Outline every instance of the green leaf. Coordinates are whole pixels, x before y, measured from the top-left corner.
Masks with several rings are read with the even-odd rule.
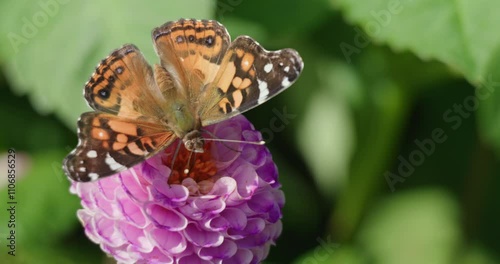
[[[369,48],[360,58],[359,65],[356,65],[357,73],[361,96],[354,97],[355,114],[356,136],[355,134],[356,148],[352,157],[349,161],[349,181],[339,197],[331,222],[331,232],[339,237],[339,241],[345,241],[350,239],[361,219],[366,209],[371,203],[380,186],[381,178],[386,167],[390,164],[393,153],[397,145],[393,142],[398,140],[404,126],[404,122],[411,104],[408,94],[407,89],[396,82],[389,73],[388,61],[380,50]]]
[[[424,60],[439,60],[458,72],[477,87],[481,87],[492,78],[495,83],[500,82],[500,69],[497,64],[500,59],[500,35],[497,27],[500,23],[500,2],[493,0],[481,0],[475,1],[459,0],[455,1],[445,0],[377,0],[371,1],[339,0],[331,0],[332,4],[341,9],[348,21],[362,27],[372,40],[379,43],[383,43],[398,51],[411,51]],[[480,121],[483,136],[491,143],[495,144],[500,154],[500,128],[498,120],[500,120],[500,96],[497,92],[494,96],[481,100]],[[363,49],[365,45],[356,44],[355,39],[349,44],[359,49]]]
[[[318,232],[321,224],[320,213],[320,205],[321,201],[314,188],[299,174],[297,169],[294,164],[287,163],[286,156],[276,150],[279,149],[271,149],[271,153],[273,153],[273,160],[278,165],[280,177],[279,177],[286,199],[286,205],[283,209],[285,227],[297,233],[305,234]],[[304,210],[304,208],[308,208],[308,210]],[[302,195],[297,195],[299,193]]]
[[[238,0],[219,0],[217,4],[217,10],[216,15],[223,24],[227,18],[238,17],[250,21],[254,21],[263,25],[276,36],[277,35],[285,37],[293,33],[301,33],[308,32],[312,27],[316,26],[328,18],[330,12],[328,8],[328,0],[314,0],[310,1],[290,0],[285,2],[279,1],[253,0],[254,1]]]
[[[355,264],[370,263],[367,257],[362,255],[362,251],[354,247],[346,245],[342,245],[333,243],[323,243],[322,240],[318,239],[320,241],[318,246],[294,262],[296,264],[310,264],[315,263],[320,264],[322,263],[327,264],[334,263],[351,264]]]
[[[0,57],[6,60],[5,70],[17,93],[28,93],[35,108],[42,113],[55,112],[68,126],[75,127],[77,116],[88,109],[82,96],[83,86],[90,76],[96,64],[112,51],[126,43],[133,43],[139,47],[150,62],[158,61],[154,54],[150,33],[153,28],[166,22],[181,17],[209,18],[213,16],[214,2],[209,0],[165,1],[147,3],[133,0],[117,1],[72,1],[64,0],[32,1],[17,1],[11,0],[2,2],[0,9],[7,13],[0,18],[0,24],[9,26],[3,32],[10,32],[7,38],[0,38]],[[50,7],[46,7],[41,3],[51,3]]]
[[[79,199],[69,193],[69,182],[64,175],[61,168],[61,163],[64,153],[60,151],[46,151],[35,154],[29,157],[33,165],[29,165],[28,160],[20,158],[22,153],[16,153],[16,172],[21,171],[21,167],[28,167],[26,175],[16,175],[15,201],[17,202],[15,211],[16,219],[15,228],[17,244],[28,247],[48,243],[53,243],[60,238],[77,225],[76,211],[79,207]],[[0,203],[3,205],[7,204],[8,191],[7,186],[2,186],[0,193]],[[6,224],[0,225],[0,234],[8,234],[10,231]],[[2,213],[0,216],[0,223],[7,223],[10,214]]]
[[[14,95],[0,77],[0,89],[4,89],[0,98],[0,123],[5,124],[15,124],[6,129],[0,130],[0,150],[6,150],[11,147],[15,147],[17,151],[30,151],[53,149],[60,149],[65,148],[68,152],[75,143],[74,134],[56,118],[53,116],[41,116],[34,111],[26,97],[19,97]]]
[[[322,79],[322,83],[318,90],[309,101],[307,108],[299,128],[298,137],[298,142],[305,159],[313,173],[318,187],[322,194],[332,199],[337,190],[341,189],[344,184],[348,174],[349,163],[353,150],[355,138],[351,112],[345,98],[353,94],[351,97],[357,97],[356,93],[359,89],[356,79],[345,65],[341,63],[325,63],[320,76],[326,76]],[[329,90],[334,88],[338,90],[331,92]],[[344,85],[337,85],[342,81]]]
[[[459,251],[462,239],[460,228],[459,207],[455,200],[448,193],[438,189],[422,189],[414,191],[396,194],[380,202],[378,206],[373,208],[360,229],[358,238],[363,248],[367,250],[374,259],[375,263],[411,263],[454,263],[454,257]]]
[[[499,263],[500,261],[497,257],[496,259],[491,252],[488,252],[485,248],[480,246],[481,245],[472,245],[464,252],[460,262],[457,263],[464,264],[492,264]]]
[[[437,59],[453,67],[472,81],[480,81],[486,72],[486,68],[500,43],[500,36],[497,32],[497,26],[500,22],[500,17],[496,15],[500,10],[500,2],[492,0],[468,1],[464,0],[453,1],[445,0],[422,0],[418,1],[406,0],[378,0],[365,2],[350,0],[331,1],[341,9],[348,20],[362,26],[368,35],[376,41],[386,43],[397,50],[409,50],[417,54],[424,59]]]

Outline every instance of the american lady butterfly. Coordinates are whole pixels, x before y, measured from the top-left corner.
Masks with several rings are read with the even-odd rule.
[[[64,170],[69,177],[76,181],[91,181],[120,172],[137,164],[165,148],[179,137],[189,151],[203,152],[204,140],[200,131],[202,127],[225,120],[261,104],[289,87],[299,76],[303,68],[303,62],[300,56],[295,50],[287,49],[269,52],[248,36],[241,36],[232,41],[225,27],[216,21],[210,20],[181,20],[167,23],[153,30],[152,37],[155,49],[161,62],[151,67],[136,46],[129,44],[113,52],[100,63],[85,86],[84,95],[88,103],[95,111],[83,113],[78,121],[79,145],[64,159]]]

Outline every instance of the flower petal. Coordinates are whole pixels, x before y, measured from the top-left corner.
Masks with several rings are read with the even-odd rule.
[[[219,259],[227,259],[231,257],[236,253],[237,249],[236,243],[230,240],[224,240],[224,242],[220,245],[216,247],[209,247],[201,248],[198,254],[201,258],[206,260]]]
[[[124,237],[134,248],[134,250],[142,252],[150,252],[153,250],[153,246],[144,233],[144,229],[140,228],[138,228],[125,222],[118,222],[117,227],[122,233]]]
[[[150,238],[155,244],[157,246],[162,250],[168,253],[173,254],[177,254],[183,252],[187,246],[185,238],[178,232],[174,232],[163,229],[153,229],[148,232]]]
[[[138,204],[124,197],[117,199],[117,201],[123,217],[138,227],[145,227],[147,224],[147,219],[142,208],[140,208]]]
[[[98,236],[108,244],[115,247],[118,246],[122,245],[126,242],[121,233],[116,229],[115,225],[115,221],[112,220],[105,217],[100,217],[95,219],[94,224],[95,222],[95,230]]]
[[[266,147],[247,144],[214,142],[209,145],[212,161],[217,169],[217,174],[211,178],[206,176],[198,178],[195,171],[183,180],[181,184],[167,184],[171,169],[165,165],[175,150],[175,146],[171,146],[146,161],[118,174],[95,182],[85,183],[72,183],[70,190],[81,198],[83,209],[78,211],[78,216],[85,228],[85,232],[92,241],[99,244],[103,251],[111,255],[120,263],[261,263],[282,231],[281,213],[285,200],[279,184],[277,170]],[[220,138],[256,141],[263,138],[244,117],[240,116],[205,128]]]
[[[184,231],[186,238],[196,246],[205,247],[211,247],[220,245],[224,240],[224,238],[220,232],[214,232],[210,231],[202,230],[195,224],[191,222]]]
[[[157,227],[171,231],[179,231],[184,229],[187,225],[187,220],[185,216],[179,213],[175,210],[168,209],[158,204],[151,203],[151,204],[146,205],[146,212],[148,216]]]
[[[232,257],[224,261],[224,264],[247,264],[252,263],[253,256],[253,252],[247,249],[241,249],[241,248],[237,250],[237,251]]]
[[[184,257],[183,257],[179,259],[178,263],[181,264],[211,264],[214,263],[209,261],[205,260],[204,260],[195,255],[189,255]]]
[[[153,189],[152,191],[153,195],[157,201],[161,201],[164,206],[176,207],[184,204],[184,202],[189,198],[189,192],[187,188],[181,185],[167,185],[164,179],[158,179],[152,182]]]
[[[121,186],[128,195],[133,199],[139,201],[146,201],[150,199],[150,195],[144,182],[141,182],[141,179],[136,172],[141,170],[136,167],[130,169],[120,173],[119,178],[121,182]]]

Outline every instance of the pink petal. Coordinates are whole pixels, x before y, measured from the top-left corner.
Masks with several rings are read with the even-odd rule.
[[[148,201],[150,196],[147,189],[145,184],[139,179],[137,172],[141,169],[138,169],[136,165],[134,168],[124,171],[119,174],[119,177],[122,184],[121,185],[125,192],[135,200],[140,201]]]
[[[236,208],[227,208],[225,211],[221,212],[221,214],[231,226],[232,229],[241,230],[242,230],[246,227],[247,223],[247,217],[244,212]]]
[[[144,252],[149,252],[153,250],[153,246],[144,233],[144,229],[135,227],[135,226],[128,224],[124,222],[120,222],[117,226],[122,233],[124,237],[130,244],[134,246],[134,250]]]
[[[196,246],[207,247],[217,246],[221,244],[224,240],[224,238],[221,233],[202,230],[195,224],[189,224],[184,231],[186,238]]]
[[[274,197],[272,193],[268,192],[258,192],[260,193],[256,193],[248,203],[249,208],[256,212],[260,213],[264,213],[268,212],[274,207],[275,203]]]
[[[124,217],[125,218],[138,227],[145,227],[147,223],[147,219],[142,209],[137,204],[137,203],[132,202],[130,199],[120,198],[117,201],[120,209]]]
[[[233,174],[233,177],[236,181],[238,185],[238,193],[243,197],[250,197],[258,187],[258,176],[254,169],[250,165],[244,164],[237,168]]]
[[[182,205],[186,201],[189,196],[189,192],[187,188],[181,185],[168,185],[164,179],[158,179],[153,182],[153,192],[155,199],[163,201],[163,205],[169,205],[173,207]]]
[[[182,252],[186,249],[187,245],[185,239],[181,234],[177,232],[173,232],[163,229],[154,229],[146,231],[146,233],[155,244],[161,249],[171,254],[177,254]]]
[[[101,239],[96,230],[94,220],[94,215],[89,214],[88,210],[81,209],[77,211],[77,215],[80,221],[84,226],[87,237],[92,241],[97,244],[101,243]]]
[[[263,231],[266,225],[266,223],[263,219],[259,218],[251,218],[253,219],[248,219],[248,221],[246,227],[242,230],[232,229],[228,229],[227,233],[236,239],[240,239],[248,236],[257,234]]]
[[[181,214],[174,210],[169,209],[157,204],[148,204],[146,207],[146,212],[148,216],[157,227],[171,231],[177,231],[181,230],[185,228],[187,224],[187,219]]]
[[[237,246],[236,245],[233,241],[229,240],[224,240],[224,241],[220,246],[214,247],[209,247],[201,248],[199,255],[202,259],[208,260],[212,260],[213,258],[220,259],[227,259],[231,257],[235,254],[237,250]]]
[[[96,206],[108,217],[111,218],[118,218],[121,214],[117,204],[105,198],[103,194],[101,193],[96,192],[95,194],[94,192],[94,197]]]
[[[253,252],[247,249],[238,249],[236,253],[230,258],[223,261],[224,264],[248,264],[252,262],[253,256]]]
[[[240,155],[240,159],[241,158],[253,165],[253,166],[257,168],[261,166],[266,162],[267,154],[268,153],[266,153],[260,149],[255,148],[255,146],[247,145],[245,145]]]
[[[95,229],[98,236],[112,246],[119,246],[125,243],[125,239],[123,238],[121,234],[115,227],[115,221],[109,219],[105,217],[100,217],[96,219],[95,218],[94,224],[95,222]]]
[[[216,231],[218,232],[226,230],[230,225],[230,224],[224,217],[220,216],[216,216],[216,217],[209,219],[203,222],[203,225],[207,230]]]
[[[224,196],[222,197],[228,196],[232,193],[237,189],[237,183],[234,178],[228,177],[222,177],[216,181],[210,193],[208,194],[218,196]]]
[[[155,246],[152,251],[148,253],[143,253],[141,256],[141,260],[138,261],[137,264],[169,264],[174,263],[174,261],[172,257],[166,255],[157,248]]]
[[[280,187],[279,186],[278,177],[278,173],[276,165],[272,162],[272,159],[270,155],[266,158],[266,163],[261,167],[257,169],[256,168],[257,173],[262,180],[272,185],[270,186],[274,188]]]
[[[206,197],[201,197],[193,200],[192,205],[195,208],[205,213],[212,214],[217,214],[223,211],[226,207],[224,201],[223,202],[221,198],[216,198],[208,196],[204,196]]]
[[[186,256],[179,259],[178,264],[211,264],[214,263],[206,260],[204,260],[195,255],[188,255],[190,256]]]

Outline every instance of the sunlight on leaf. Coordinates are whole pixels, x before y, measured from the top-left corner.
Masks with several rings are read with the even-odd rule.
[[[384,263],[388,264],[395,263],[453,263],[453,257],[459,249],[461,241],[459,206],[447,192],[435,189],[423,189],[421,190],[395,194],[378,204],[366,218],[358,237],[364,248],[368,250],[378,263]]]
[[[89,110],[82,96],[83,87],[97,64],[113,50],[127,43],[133,43],[139,47],[151,63],[157,62],[150,36],[152,29],[170,20],[175,20],[181,17],[194,18],[213,18],[214,2],[206,0],[172,1],[164,1],[147,3],[129,0],[117,2],[105,1],[54,1],[53,13],[37,2],[11,1],[3,2],[13,13],[0,18],[0,23],[8,26],[8,30],[19,37],[1,39],[0,48],[1,57],[6,59],[5,71],[15,90],[21,94],[29,93],[33,106],[41,113],[55,112],[68,126],[75,127],[77,118],[81,113]],[[46,21],[42,20],[38,23],[36,19],[47,17]],[[135,13],[148,15],[134,16]]]
[[[362,27],[365,32],[376,42],[386,44],[397,51],[411,51],[424,60],[438,60],[446,64],[464,76],[478,88],[492,75],[500,77],[500,68],[490,66],[497,63],[500,58],[498,51],[500,47],[500,37],[497,26],[500,22],[500,2],[493,0],[468,1],[464,0],[455,1],[443,0],[422,0],[418,1],[408,0],[378,0],[365,2],[352,0],[331,0],[332,4],[341,10],[348,21]],[[500,156],[500,142],[498,121],[500,117],[500,112],[498,108],[500,97],[497,95],[485,101],[479,112],[482,132],[486,139],[496,146]],[[355,42],[350,44],[355,46]]]
[[[332,198],[335,194],[345,183],[345,179],[348,174],[348,167],[354,139],[354,130],[349,111],[346,104],[339,98],[330,97],[327,93],[317,93],[309,103],[310,106],[306,113],[298,133],[299,145],[303,151],[304,158],[308,163],[310,168],[313,172],[318,187],[324,195]]]

